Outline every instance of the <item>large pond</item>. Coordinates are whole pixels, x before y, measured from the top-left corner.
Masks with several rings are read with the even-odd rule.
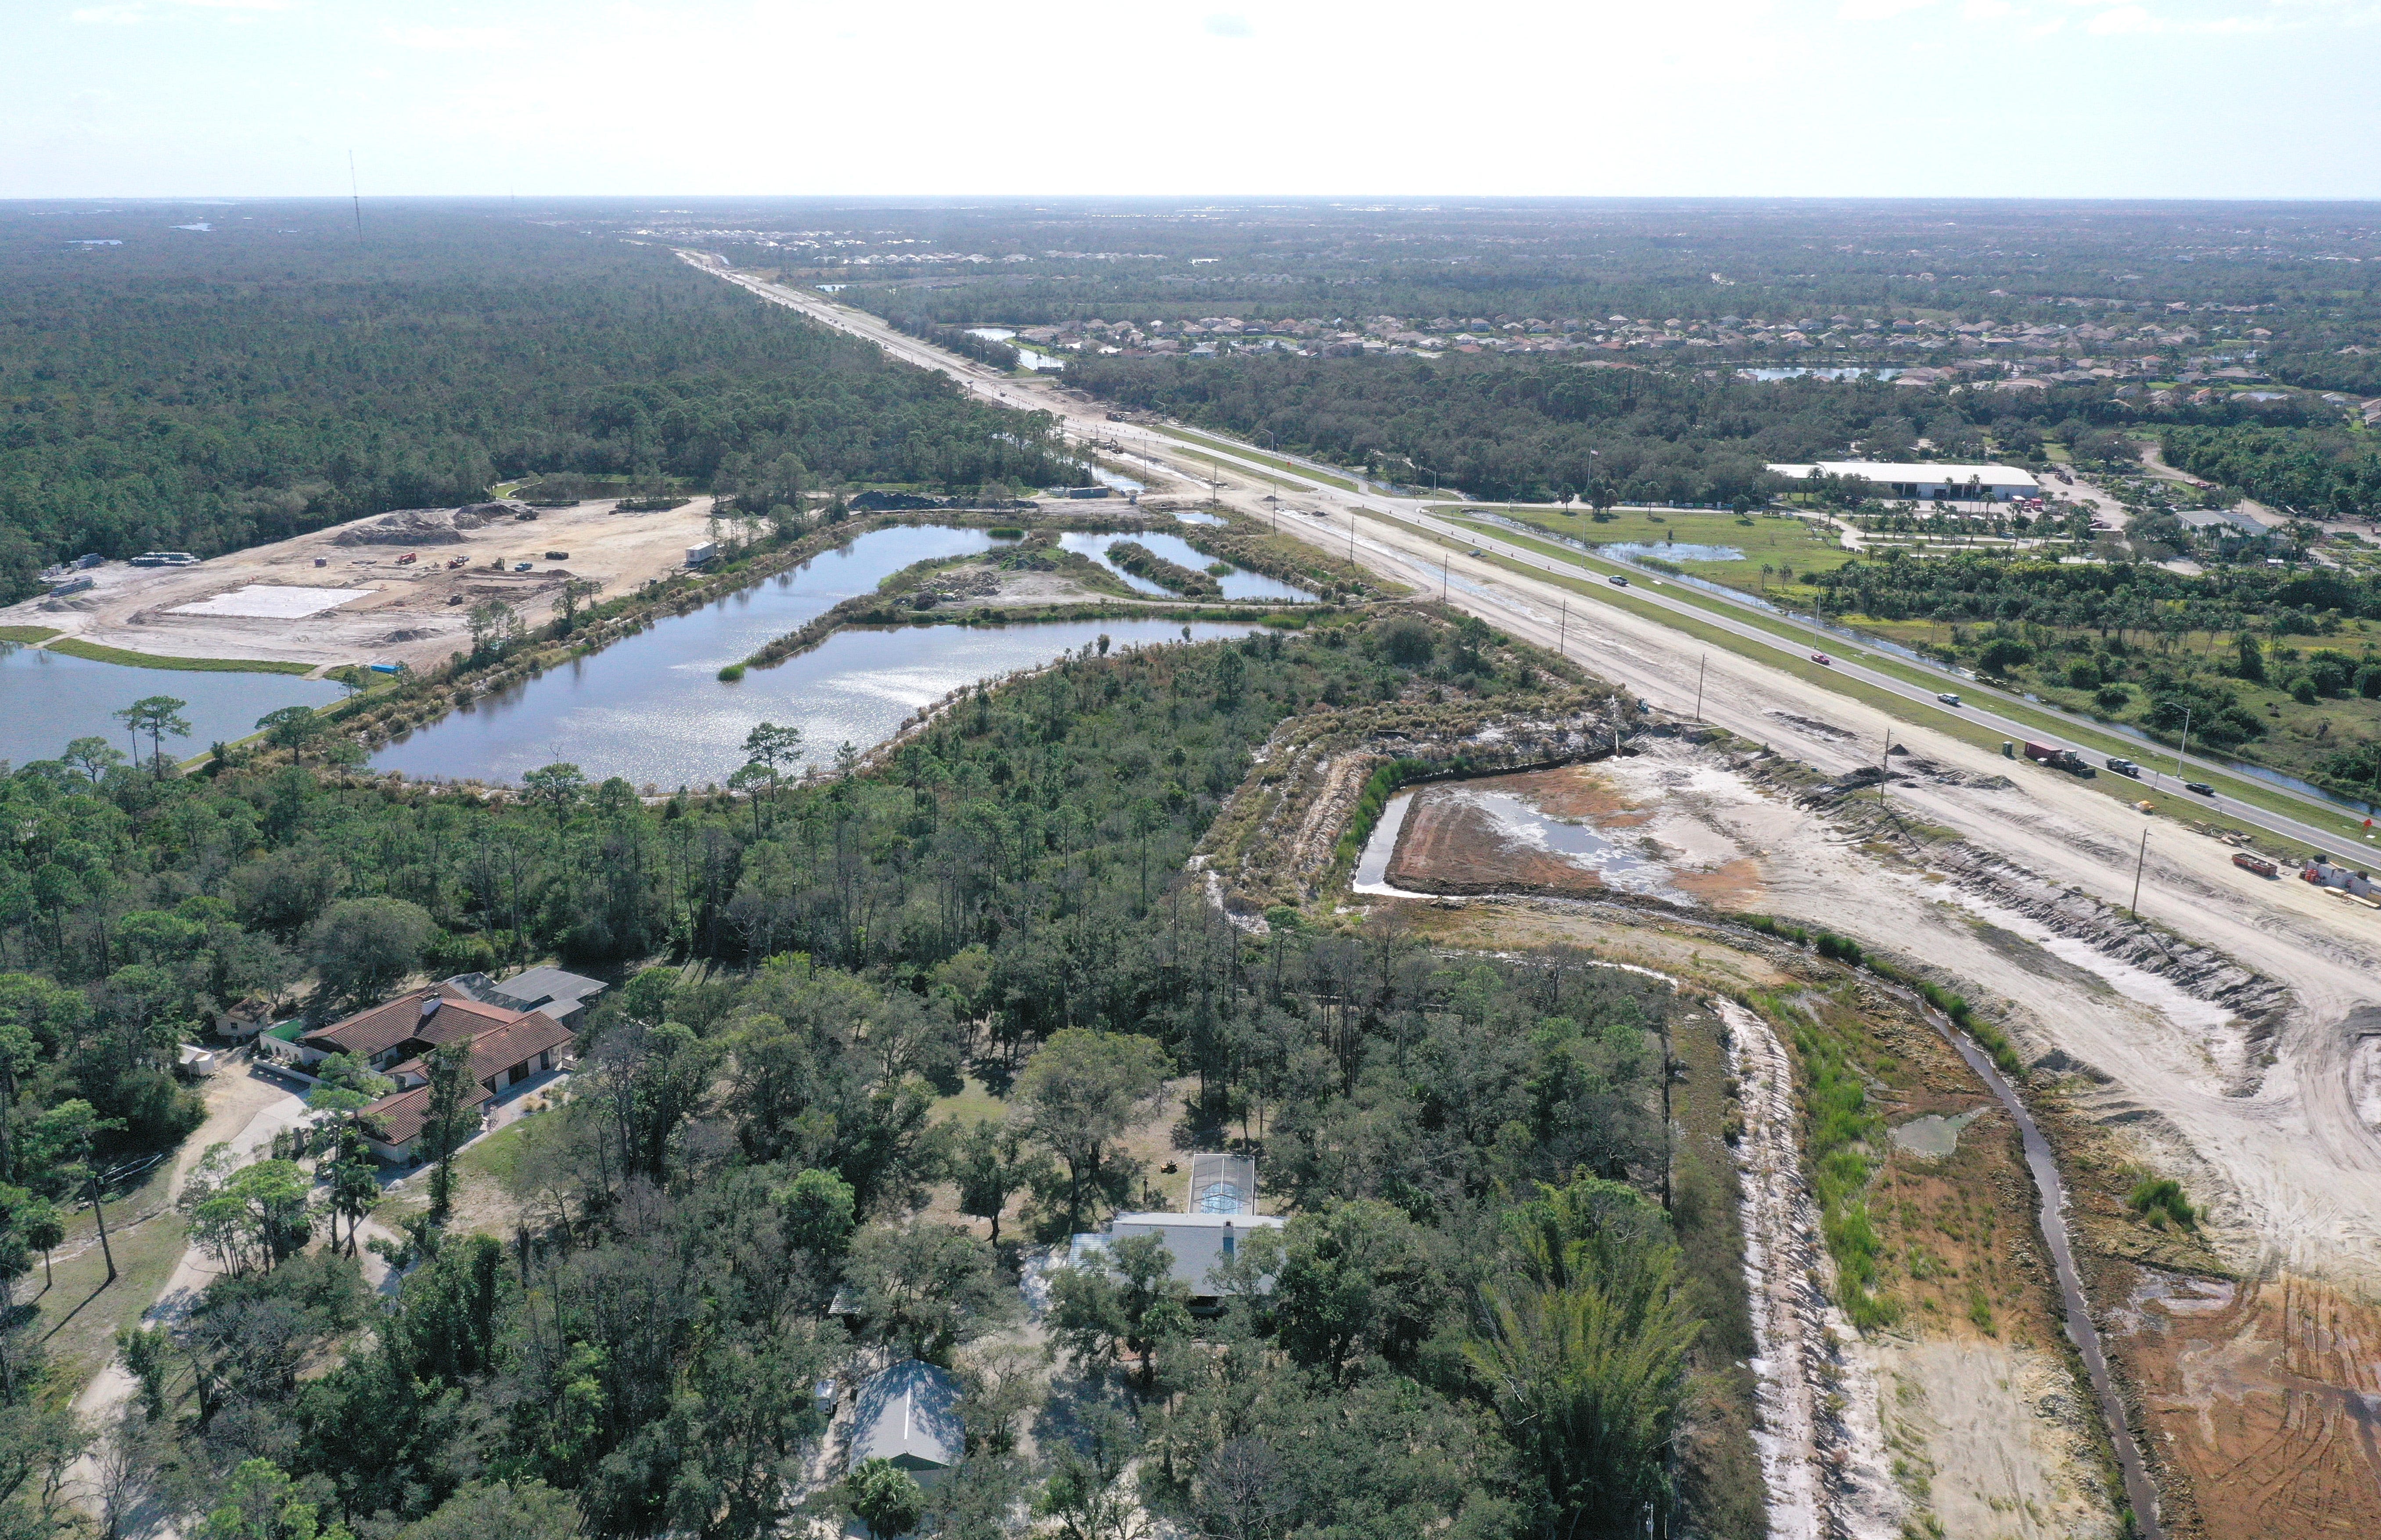
[[[987,340],[1009,342],[1014,348],[1022,366],[1035,371],[1056,371],[1064,370],[1064,361],[1026,346],[1013,342],[1018,333],[1010,329],[995,327],[968,328],[968,334]]]
[[[1161,558],[1193,571],[1203,571],[1217,559],[1198,551],[1178,535],[1151,532],[1111,534],[1068,533],[1061,536],[1062,548],[1086,555],[1142,594],[1166,596],[1170,591],[1159,585],[1122,570],[1106,555],[1109,548],[1119,542],[1136,542]],[[1236,569],[1216,578],[1226,600],[1294,601],[1313,600],[1313,594],[1266,576]]]
[[[186,672],[153,669],[94,661],[13,644],[0,644],[0,759],[13,765],[56,758],[74,738],[98,734],[129,756],[133,750],[123,727],[110,713],[148,697],[165,695],[186,702],[178,713],[192,724],[189,738],[165,740],[167,754],[189,758],[215,741],[231,742],[251,734],[258,717],[288,705],[322,706],[341,698],[347,691],[336,683],[275,673]],[[145,738],[139,753],[151,752]]]
[[[928,527],[880,529],[785,574],[488,697],[383,747],[372,766],[416,776],[510,782],[544,764],[570,761],[594,780],[614,776],[666,789],[722,782],[741,764],[744,737],[763,720],[800,728],[814,762],[826,762],[844,741],[865,749],[891,735],[903,719],[956,688],[983,678],[1042,665],[1105,634],[1117,648],[1182,640],[1179,623],[1113,621],[979,627],[943,625],[839,633],[811,652],[729,685],[715,678],[717,671],[918,560],[984,551],[996,543],[982,530]],[[1246,634],[1246,624],[1192,625],[1195,639]]]

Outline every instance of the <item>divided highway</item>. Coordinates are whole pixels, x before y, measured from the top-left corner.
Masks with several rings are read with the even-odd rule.
[[[1280,527],[1321,546],[1352,545],[1358,555],[1385,560],[1419,588],[1439,575],[1463,607],[1499,611],[1498,621],[1547,646],[1558,646],[1644,696],[1652,686],[1667,709],[1684,710],[1691,702],[1675,666],[1647,671],[1628,667],[1628,660],[1653,662],[1622,638],[1599,636],[1621,601],[1617,594],[1571,589],[1625,573],[1633,607],[1727,634],[1746,661],[1810,657],[1812,644],[1750,617],[1783,618],[1737,596],[1699,590],[1606,557],[1542,552],[1520,540],[1436,516],[1429,501],[1397,494],[1291,455],[1266,453],[1203,430],[1198,443],[1108,422],[1103,408],[1069,397],[1054,379],[1020,379],[935,348],[869,314],[803,291],[731,271],[707,254],[686,250],[681,258],[764,298],[876,344],[897,358],[945,373],[987,399],[1057,416],[1070,435],[1086,441],[1131,442],[1135,458],[1197,486],[1213,486],[1227,469],[1247,480],[1215,487],[1237,504],[1260,515],[1278,506]],[[2342,854],[2361,845],[2355,819],[2332,805],[2283,787],[2259,787],[2262,796],[2295,808],[2297,816],[2225,792],[2206,798],[2183,791],[2183,779],[2238,782],[2233,774],[2186,757],[2181,778],[2158,767],[2174,764],[2173,751],[2124,744],[2046,705],[2026,704],[2027,712],[2072,725],[2066,734],[2025,722],[1997,708],[2009,697],[1931,662],[1896,658],[1891,668],[1856,661],[1864,649],[1856,638],[1825,637],[1835,674],[1914,707],[1982,726],[2021,745],[2028,740],[2070,748],[2097,767],[2113,752],[2142,758],[2143,785],[2213,809],[2311,851]],[[1739,721],[1725,724],[1759,742],[1777,735],[1776,722]],[[1703,649],[1702,640],[1678,634],[1670,664]],[[1938,690],[1963,696],[1957,709],[1936,699]],[[1541,612],[1549,602],[1578,611],[1565,617]],[[1522,575],[1543,574],[1565,586],[1549,588]]]

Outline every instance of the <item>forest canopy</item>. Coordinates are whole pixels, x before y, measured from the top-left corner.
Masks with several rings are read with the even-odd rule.
[[[359,237],[326,204],[215,211],[214,229],[168,228],[165,212],[0,217],[0,602],[26,597],[42,564],[92,552],[116,558],[160,547],[213,554],[392,508],[481,500],[492,484],[543,470],[733,482],[791,455],[816,484],[872,479],[955,490],[1070,479],[1049,421],[971,402],[950,383],[691,270],[668,249],[466,206],[375,208]]]

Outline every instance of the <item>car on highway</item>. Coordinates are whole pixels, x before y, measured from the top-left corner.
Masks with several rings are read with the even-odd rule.
[[[1948,706],[1957,708],[1963,704],[1960,694],[1948,692],[1938,692],[1935,697],[1938,701]]]
[[[2212,797],[2216,794],[2216,790],[2211,784],[2201,782],[2185,782],[2185,790],[2200,795]]]
[[[2117,757],[2108,757],[2106,761],[2106,767],[2110,770],[2139,780],[2142,773],[2141,769],[2135,761]]]
[[[1811,661],[1825,665],[1831,666],[1834,661],[1831,656],[1821,651],[1813,650],[1810,654]]]
[[[1625,576],[1618,575],[1610,575],[1607,579],[1608,583],[1614,586],[1625,588],[1629,586],[1629,580]]]

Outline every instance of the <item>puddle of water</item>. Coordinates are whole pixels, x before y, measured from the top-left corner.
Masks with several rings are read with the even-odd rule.
[[[1193,571],[1203,571],[1216,559],[1196,550],[1178,535],[1153,533],[1062,534],[1061,548],[1084,554],[1126,582],[1139,593],[1171,598],[1171,590],[1117,567],[1105,554],[1110,547],[1120,542],[1138,543],[1159,557]],[[1264,600],[1278,601],[1311,601],[1314,595],[1266,576],[1236,569],[1216,578],[1227,600]]]
[[[1351,885],[1353,892],[1370,896],[1423,899],[1435,896],[1395,888],[1386,881],[1386,868],[1395,849],[1414,794],[1409,792],[1397,794],[1387,803],[1361,854]]]
[[[1148,490],[1144,483],[1094,463],[1088,467],[1089,473],[1095,481],[1119,492],[1139,493]]]
[[[1173,516],[1179,522],[1188,524],[1218,527],[1226,525],[1228,521],[1220,515],[1190,511],[1177,511]]]
[[[161,670],[90,661],[16,644],[0,643],[0,762],[16,766],[57,757],[76,737],[99,736],[129,758],[135,751],[113,712],[148,697],[165,695],[186,702],[179,712],[192,726],[189,738],[165,738],[165,753],[186,758],[217,741],[231,742],[253,734],[258,717],[290,704],[321,707],[339,699],[348,692],[335,682],[274,673],[216,673]],[[145,758],[152,748],[143,737],[137,755]]]
[[[1732,546],[1692,543],[1670,544],[1637,541],[1608,542],[1596,548],[1599,554],[1639,560],[1649,557],[1666,560],[1702,562],[1732,562],[1745,560],[1744,552]]]
[[[1587,824],[1557,819],[1513,794],[1471,788],[1457,794],[1486,810],[1505,831],[1521,843],[1558,856],[1573,867],[1596,872],[1607,887],[1642,894],[1667,895],[1668,867],[1622,846]]]
[[[1915,1119],[1891,1129],[1890,1136],[1895,1145],[1906,1153],[1929,1158],[1945,1158],[1955,1152],[1959,1137],[1967,1126],[1988,1109],[1980,1107],[1964,1113],[1949,1117],[1935,1114]]]

